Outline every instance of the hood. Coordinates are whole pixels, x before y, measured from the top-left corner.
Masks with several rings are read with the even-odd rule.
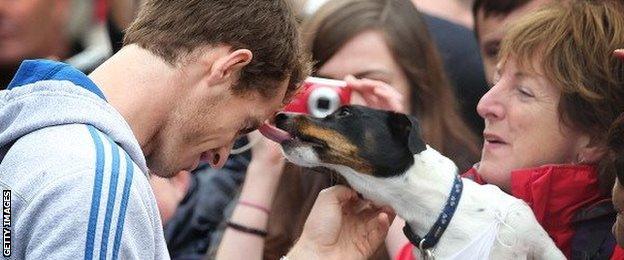
[[[0,151],[7,151],[9,146],[22,136],[46,127],[70,124],[80,124],[91,125],[108,136],[124,149],[144,173],[148,173],[144,155],[126,120],[109,104],[101,90],[82,72],[64,63],[46,60],[26,60],[21,65],[7,89],[0,92]],[[0,162],[4,155],[0,152]]]

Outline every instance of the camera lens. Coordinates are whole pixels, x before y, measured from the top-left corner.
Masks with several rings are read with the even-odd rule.
[[[317,100],[317,109],[322,110],[326,110],[330,109],[330,107],[331,101],[327,98],[322,97]]]
[[[316,117],[320,118],[325,117],[335,111],[340,105],[340,98],[336,90],[332,88],[328,87],[320,87],[313,90],[308,98],[308,110],[310,114]]]

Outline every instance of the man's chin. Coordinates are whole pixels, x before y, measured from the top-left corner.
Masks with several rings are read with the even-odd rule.
[[[182,171],[189,171],[190,173],[190,170],[182,169],[175,169],[164,167],[150,167],[148,166],[150,170],[150,174],[155,175],[159,177],[165,178],[169,178],[173,177]]]

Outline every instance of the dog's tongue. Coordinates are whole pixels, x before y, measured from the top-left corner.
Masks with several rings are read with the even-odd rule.
[[[289,133],[278,128],[270,124],[266,123],[259,128],[259,130],[265,137],[278,143],[281,143],[292,138],[290,134]]]

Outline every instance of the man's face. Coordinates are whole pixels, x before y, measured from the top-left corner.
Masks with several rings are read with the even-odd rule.
[[[49,49],[56,47],[56,42],[59,36],[65,37],[66,32],[64,27],[68,18],[67,15],[68,1],[64,0],[0,0],[0,65],[17,63],[26,58],[46,57],[54,54]]]
[[[483,9],[479,9],[476,17],[477,21],[475,31],[476,29],[479,36],[478,40],[487,82],[491,87],[493,85],[496,66],[498,62],[497,58],[501,42],[507,32],[509,26],[520,19],[524,15],[552,1],[553,0],[533,0],[519,8],[506,15],[490,15],[485,18]]]
[[[221,168],[226,161],[234,141],[243,135],[257,128],[283,106],[288,80],[276,84],[276,94],[268,98],[262,97],[259,93],[253,92],[237,95],[233,94],[229,88],[223,88],[222,92],[209,98],[197,93],[191,94],[187,100],[177,107],[164,127],[158,132],[153,145],[154,149],[147,157],[148,166],[153,173],[162,177],[170,177],[182,170],[190,171],[196,168],[201,161],[205,161],[215,168]]]

